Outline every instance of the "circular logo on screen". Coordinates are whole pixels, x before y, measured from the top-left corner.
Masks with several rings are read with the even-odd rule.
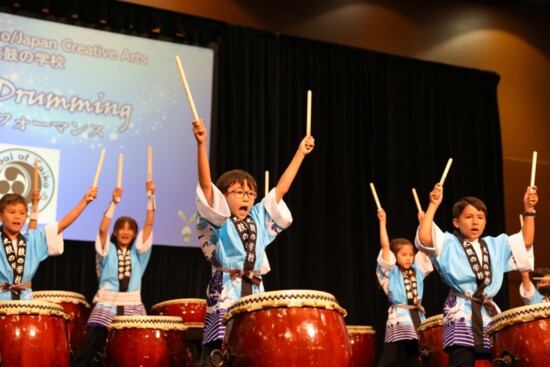
[[[29,150],[19,149],[7,149],[0,152],[0,197],[9,193],[14,193],[22,195],[26,200],[29,205],[31,205],[34,186],[36,184],[40,191],[41,199],[39,203],[39,211],[48,205],[52,198],[54,190],[54,177],[51,169],[47,162],[39,155]],[[35,183],[35,160],[38,162],[38,170]]]

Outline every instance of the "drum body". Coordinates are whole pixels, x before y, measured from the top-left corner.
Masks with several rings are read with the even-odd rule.
[[[370,326],[348,325],[347,330],[350,341],[352,352],[352,367],[370,367],[375,366],[376,358],[376,351],[375,330]]]
[[[511,309],[498,314],[491,319],[488,333],[492,339],[493,345],[491,353],[494,363],[498,360],[510,358],[514,360],[514,366],[521,367],[546,367],[550,365],[550,303],[540,303]]]
[[[161,316],[116,316],[109,328],[108,338],[105,349],[105,366],[118,367],[132,367],[136,366],[147,367],[162,367],[185,366],[188,358],[185,337],[185,327],[179,317]]]
[[[91,311],[91,307],[84,296],[81,294],[73,292],[52,290],[53,291],[33,291],[33,299],[37,300],[51,302],[60,305],[70,317],[68,328],[70,340],[70,348],[73,354],[76,352],[84,339],[86,332],[87,321]]]
[[[448,354],[443,351],[443,315],[439,314],[425,319],[418,328],[419,348],[420,365],[424,367],[442,367],[448,365]]]
[[[187,363],[187,367],[193,367],[198,366],[202,349],[202,337],[206,312],[206,299],[183,298],[181,299],[175,299],[166,301],[153,305],[151,312],[154,315],[178,316],[182,318],[184,325],[188,327],[185,332],[187,345],[189,350],[189,358]]]
[[[344,367],[351,366],[351,347],[344,320],[345,310],[339,306],[334,296],[324,292],[304,290],[287,290],[283,291],[268,292],[242,297],[231,306],[223,320],[227,327],[224,338],[223,354],[227,364],[232,366],[251,367],[259,366],[266,367],[295,366],[300,367],[311,366],[322,367],[337,366]]]
[[[38,365],[45,366],[65,367],[69,365],[70,357],[69,338],[67,325],[70,318],[61,306],[49,302],[39,301],[0,301],[0,364],[4,367],[33,367]]]
[[[418,329],[420,366],[425,367],[447,367],[449,361],[448,354],[443,349],[443,314],[439,314],[426,319],[422,322]],[[487,360],[477,360],[475,363],[475,367],[491,367],[491,362]]]

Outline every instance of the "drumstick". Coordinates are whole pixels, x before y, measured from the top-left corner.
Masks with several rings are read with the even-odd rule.
[[[35,159],[34,166],[34,171],[33,186],[33,190],[35,191],[39,190],[38,183],[38,161],[39,160]],[[36,206],[33,201],[33,211],[36,212],[38,208]]]
[[[119,155],[118,167],[117,178],[117,188],[121,188],[122,186],[122,179],[123,159],[123,155],[121,152]],[[120,197],[115,197],[115,202],[120,202]]]
[[[33,189],[36,191],[38,188],[38,161],[39,160],[35,159],[34,164],[34,170]]]
[[[103,148],[101,152],[96,172],[92,187],[97,188],[97,184],[98,182],[99,176],[102,166],[105,154],[105,148]]]
[[[381,207],[380,202],[373,183],[371,181],[370,186],[377,208],[377,210],[381,210]]]
[[[152,181],[152,148],[150,145],[148,148],[148,158],[147,181]],[[149,198],[150,196],[151,198],[152,193],[149,189],[147,192]]]
[[[418,212],[422,212],[422,210],[417,193],[415,189],[416,188],[412,188],[412,191],[413,195],[418,211]]]
[[[199,119],[190,89],[188,85],[186,77],[180,60],[179,56],[176,56],[176,61],[179,72],[186,92],[188,99],[193,115],[195,121],[198,121]]]
[[[265,173],[265,196],[267,196],[269,192],[269,171],[266,170]]]
[[[535,150],[533,153],[532,161],[531,178],[530,185],[531,189],[533,189],[535,185],[535,177],[536,169],[537,157],[537,153]]]
[[[311,90],[308,90],[307,95],[307,107],[306,126],[306,134],[307,136],[311,136],[311,118],[312,98],[312,94]]]
[[[519,214],[519,216],[521,228],[523,228],[524,223],[524,219],[522,214]]]
[[[440,185],[444,185],[443,184],[446,178],[451,165],[454,159],[450,158],[449,159],[446,166],[440,181]]]

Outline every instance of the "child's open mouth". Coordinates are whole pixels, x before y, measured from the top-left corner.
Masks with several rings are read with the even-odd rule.
[[[248,208],[247,206],[243,206],[239,207],[238,211],[240,216],[245,216],[247,214]]]

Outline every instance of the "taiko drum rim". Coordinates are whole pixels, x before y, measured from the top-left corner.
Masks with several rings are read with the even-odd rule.
[[[494,333],[516,324],[529,322],[544,318],[548,318],[550,315],[550,304],[546,303],[539,303],[541,304],[528,305],[510,309],[502,312],[492,317],[489,321],[489,328],[487,332],[488,336]]]
[[[361,334],[376,334],[376,332],[373,328],[372,326],[364,325],[346,325],[346,330],[347,328],[348,333]]]
[[[25,316],[23,315],[37,316],[41,315],[61,317],[67,321],[71,319],[70,315],[66,313],[63,307],[57,304],[51,302],[31,300],[29,301],[25,300],[21,301],[7,300],[9,301],[0,301],[0,315],[5,316],[14,316],[18,315]]]
[[[443,325],[443,318],[444,318],[443,314],[438,314],[425,319],[425,320],[421,322],[420,326],[417,328],[417,332],[421,332],[426,330],[430,328],[438,327]]]
[[[177,316],[154,316],[148,315],[146,316],[116,316],[108,327],[109,330],[136,329],[151,329],[169,331],[185,331],[189,328],[183,322],[181,318]]]
[[[236,300],[229,308],[227,314],[222,318],[222,323],[227,324],[231,318],[241,313],[257,311],[272,308],[299,308],[303,307],[322,308],[339,312],[345,317],[347,313],[345,309],[339,305],[335,297],[331,294],[323,291],[307,290],[285,290],[281,291],[272,291],[259,293],[242,297]]]
[[[55,303],[66,302],[77,304],[82,304],[87,308],[91,308],[91,305],[87,301],[84,295],[79,293],[70,291],[54,290],[45,290],[41,291],[33,291],[33,299],[42,299],[51,302]]]
[[[153,310],[166,306],[177,304],[191,303],[203,305],[206,307],[206,299],[192,298],[182,298],[178,299],[173,299],[164,301],[156,304],[151,307],[152,311]]]

